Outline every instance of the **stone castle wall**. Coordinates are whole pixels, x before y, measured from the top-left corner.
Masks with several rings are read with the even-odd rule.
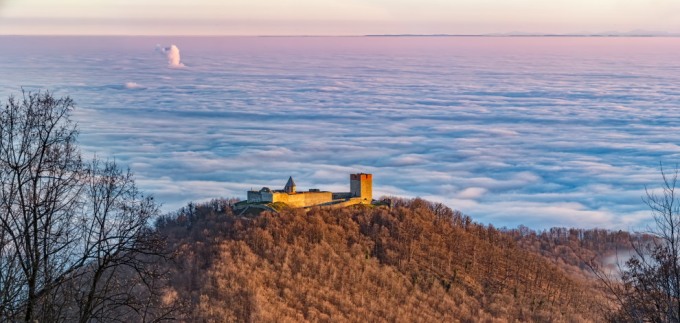
[[[294,194],[282,193],[273,193],[273,197],[272,202],[282,202],[292,207],[305,207],[327,203],[333,200],[332,196],[333,192],[299,192]]]
[[[267,203],[271,203],[273,200],[273,193],[268,192],[252,191],[248,191],[247,194],[247,198],[248,202],[253,203],[258,203],[262,202]]]
[[[321,207],[339,208],[360,204],[367,204],[359,197],[352,197],[354,198],[345,199],[347,200],[338,201],[335,203],[327,205]]]

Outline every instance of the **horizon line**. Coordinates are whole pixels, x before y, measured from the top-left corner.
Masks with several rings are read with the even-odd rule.
[[[633,33],[629,34],[625,33],[594,33],[554,34],[550,33],[546,34],[536,33],[500,33],[478,34],[417,34],[400,33],[396,34],[364,34],[350,35],[309,35],[301,34],[279,35],[239,35],[217,34],[0,34],[0,37],[234,37],[271,38],[304,37],[312,38],[333,37],[357,37],[415,37],[478,37],[501,38],[542,37],[556,37],[609,38],[673,38],[680,37],[680,33],[641,33],[637,34]]]

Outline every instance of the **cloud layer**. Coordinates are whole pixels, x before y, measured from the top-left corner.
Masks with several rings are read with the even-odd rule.
[[[645,187],[659,184],[658,162],[675,163],[680,155],[680,142],[676,139],[680,125],[680,62],[676,55],[680,47],[674,39],[618,39],[470,38],[185,38],[177,41],[192,62],[192,69],[169,69],[148,51],[149,38],[94,39],[78,46],[78,39],[57,43],[46,54],[42,40],[0,37],[2,48],[11,48],[0,61],[0,93],[3,97],[24,89],[49,88],[59,95],[71,95],[79,105],[76,115],[81,129],[81,141],[86,151],[114,157],[134,170],[142,187],[162,200],[169,211],[190,201],[222,196],[245,197],[246,189],[283,186],[291,174],[300,188],[347,189],[349,172],[374,172],[374,195],[420,196],[445,203],[486,223],[512,227],[523,224],[538,228],[558,225],[583,227],[642,228],[650,218],[641,199]]]

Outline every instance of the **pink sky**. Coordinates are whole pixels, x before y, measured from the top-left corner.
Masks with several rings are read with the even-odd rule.
[[[182,1],[174,0],[146,0],[142,1],[124,0],[0,0],[0,34],[90,34],[155,35],[352,35],[375,34],[477,34],[518,32],[541,33],[597,33],[614,31],[625,32],[637,30],[680,33],[680,0],[582,0],[560,1],[530,0],[292,0],[233,0],[227,1],[205,0]]]

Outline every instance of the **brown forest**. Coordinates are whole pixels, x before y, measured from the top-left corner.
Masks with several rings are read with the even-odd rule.
[[[500,229],[475,223],[472,219],[443,205],[419,199],[386,198],[377,205],[338,208],[280,209],[276,212],[236,215],[232,210],[236,200],[219,199],[197,205],[191,204],[171,214],[158,216],[159,208],[154,199],[139,192],[131,172],[120,169],[115,162],[95,158],[86,163],[76,144],[77,128],[70,118],[73,102],[70,98],[55,99],[50,93],[23,92],[21,98],[11,97],[0,111],[0,321],[51,322],[156,322],[174,320],[193,322],[297,322],[301,321],[364,322],[505,322],[509,321],[564,322],[680,322],[680,195],[676,193],[680,170],[662,171],[662,190],[648,191],[644,200],[652,211],[656,229],[644,235],[610,231],[557,228],[538,232],[526,228]],[[611,265],[619,271],[606,275]]]
[[[468,217],[443,205],[418,199],[411,200],[393,199],[393,207],[373,207],[361,206],[339,209],[285,209],[277,213],[265,212],[257,216],[239,217],[231,211],[232,200],[216,200],[199,205],[191,204],[175,213],[161,217],[155,226],[167,239],[167,247],[175,252],[175,258],[169,265],[172,297],[179,297],[185,306],[181,319],[191,321],[222,322],[288,322],[311,321],[431,322],[438,321],[485,322],[526,321],[581,322],[602,320],[610,308],[584,261],[604,256],[628,245],[628,233],[601,230],[553,229],[543,232],[535,232],[523,227],[511,230],[501,230],[475,223]]]

